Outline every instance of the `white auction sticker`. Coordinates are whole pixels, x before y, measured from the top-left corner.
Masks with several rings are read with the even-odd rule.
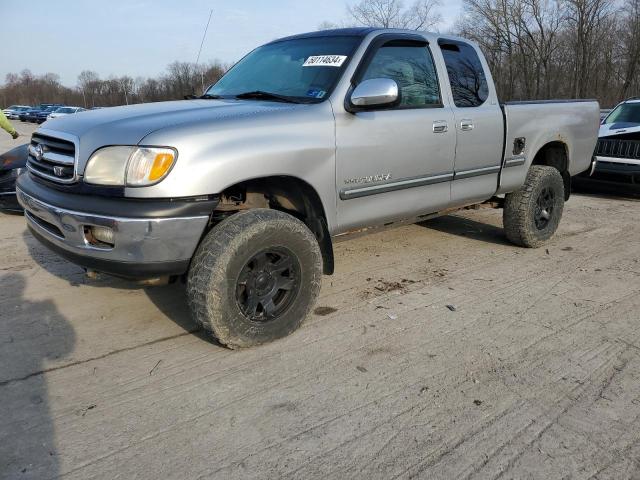
[[[303,65],[305,67],[317,66],[322,67],[341,67],[346,60],[348,56],[338,55],[323,55],[319,56],[309,56]]]

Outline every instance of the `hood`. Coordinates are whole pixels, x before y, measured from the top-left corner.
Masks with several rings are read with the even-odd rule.
[[[233,118],[258,116],[267,112],[303,108],[307,105],[291,104],[278,102],[239,100],[206,100],[205,99],[151,103],[107,108],[77,113],[47,120],[42,126],[43,133],[54,135],[58,132],[69,134],[79,138],[80,150],[78,154],[81,166],[97,148],[109,145],[136,145],[153,132],[191,124],[203,124]]]
[[[599,132],[599,137],[601,138],[606,137],[619,136],[623,137],[628,135],[637,137],[640,133],[640,124],[634,123],[618,122],[620,123],[614,123],[601,125]]]
[[[47,121],[45,129],[64,132],[81,138],[95,131],[110,132],[117,132],[121,137],[120,144],[125,142],[135,144],[150,133],[157,130],[186,123],[207,121],[225,117],[246,115],[276,108],[289,108],[293,105],[273,102],[237,100],[188,100],[180,101],[160,102],[99,109],[51,119]]]

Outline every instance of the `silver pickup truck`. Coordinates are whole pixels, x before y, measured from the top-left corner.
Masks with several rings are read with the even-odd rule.
[[[318,297],[322,275],[334,272],[333,241],[348,234],[375,227],[429,218],[459,208],[488,201],[503,207],[505,236],[518,246],[537,247],[554,235],[570,192],[571,177],[590,168],[599,127],[599,107],[596,101],[499,103],[485,59],[476,45],[459,37],[406,31],[363,28],[315,32],[276,40],[252,51],[198,99],[111,108],[47,121],[31,138],[27,173],[18,177],[17,194],[32,234],[52,250],[85,268],[131,278],[169,276],[185,278],[189,303],[195,320],[222,343],[232,348],[254,345],[287,335],[300,325]]]

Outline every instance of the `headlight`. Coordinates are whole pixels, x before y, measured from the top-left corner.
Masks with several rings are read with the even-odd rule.
[[[86,183],[101,185],[138,187],[154,185],[166,177],[176,160],[177,152],[171,148],[149,147],[113,146],[115,147],[106,147],[96,151],[88,161],[84,177]]]
[[[128,161],[135,147],[119,146],[107,147],[96,151],[90,158],[86,167],[84,177],[84,182],[92,184],[114,186],[124,186],[126,178],[126,169]]]

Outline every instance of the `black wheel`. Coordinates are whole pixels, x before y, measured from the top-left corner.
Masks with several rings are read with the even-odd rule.
[[[198,247],[188,274],[187,291],[190,307],[195,321],[220,342],[231,348],[248,347],[268,342],[288,335],[298,328],[313,306],[319,293],[322,273],[322,258],[317,240],[304,223],[285,213],[267,209],[255,209],[233,215],[213,228]]]
[[[531,167],[524,184],[520,190],[506,195],[503,214],[503,222],[506,236],[514,244],[525,247],[534,248],[541,246],[554,235],[559,225],[563,212],[565,195],[563,178],[558,170],[552,167],[535,165]]]

